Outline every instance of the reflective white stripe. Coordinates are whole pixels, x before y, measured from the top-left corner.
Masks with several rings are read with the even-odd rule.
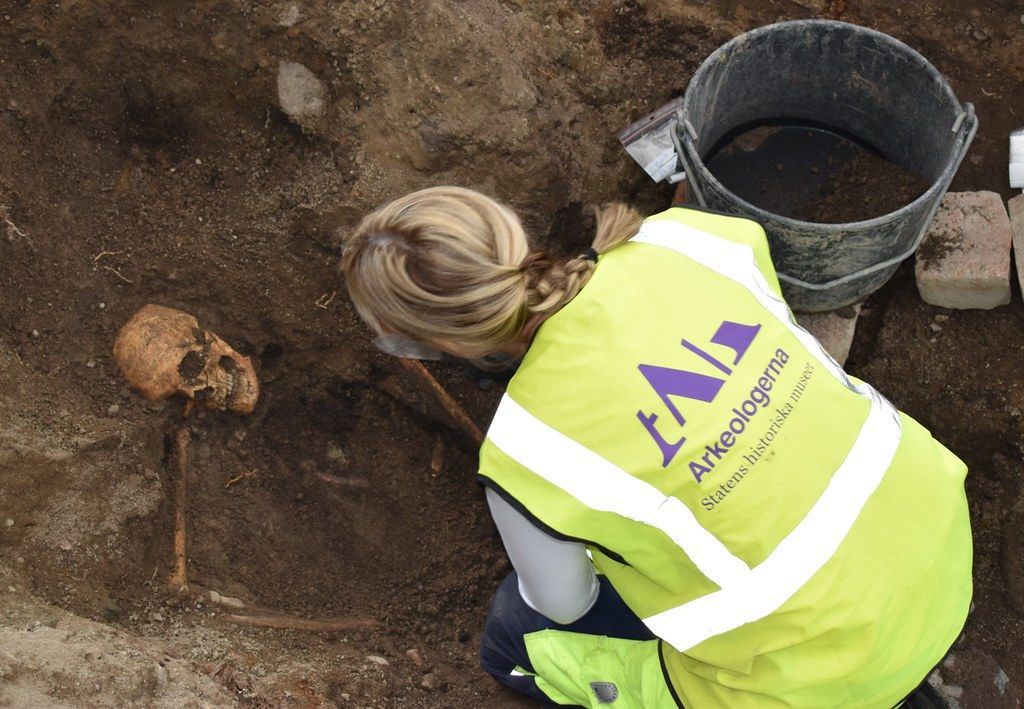
[[[853,382],[814,337],[796,323],[787,305],[771,288],[756,264],[752,249],[674,221],[646,222],[633,240],[670,249],[744,286],[762,306],[783,323],[821,364],[846,386],[871,401],[871,409],[851,449],[808,514],[762,563],[755,567],[743,581],[643,620],[654,633],[682,652],[714,636],[769,615],[795,594],[835,553],[887,471],[900,444],[902,430],[898,411],[869,385]]]
[[[866,396],[866,392],[859,390],[851,381],[843,369],[821,346],[817,339],[797,324],[787,304],[772,289],[764,275],[757,266],[753,251],[749,246],[733,242],[674,221],[657,221],[644,223],[632,241],[659,246],[672,250],[745,287],[763,307],[789,328],[805,348],[837,378],[847,386]]]
[[[863,506],[881,481],[900,443],[901,431],[897,412],[881,397],[875,394],[868,417],[856,442],[820,497],[805,517],[762,563],[752,569],[742,583],[716,591],[677,607],[644,619],[645,624],[657,635],[681,652],[707,639],[767,616],[784,604],[833,556],[859,515]]]
[[[591,509],[613,513],[660,529],[679,546],[704,575],[723,587],[746,577],[750,570],[744,562],[731,554],[721,542],[699,524],[691,511],[677,498],[667,496],[655,487],[632,475],[533,416],[506,394],[502,399],[487,435],[493,444],[519,463],[550,483],[558,487]]]

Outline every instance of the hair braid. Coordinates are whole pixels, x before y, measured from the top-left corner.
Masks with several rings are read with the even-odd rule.
[[[527,297],[526,308],[531,314],[550,315],[572,300],[593,274],[597,262],[583,255],[558,260],[545,250],[535,250],[530,253],[520,267],[525,276]],[[642,219],[639,214],[627,206],[619,203],[614,203],[601,208],[594,208],[596,224],[596,233],[591,247],[596,254],[604,253],[632,237],[638,230]]]
[[[476,359],[523,344],[537,326],[573,298],[594,273],[595,262],[589,257],[558,258],[545,249],[532,249],[519,220],[512,210],[479,193],[456,187],[437,187],[413,193],[379,208],[365,218],[345,246],[341,264],[349,292],[360,315],[376,332],[397,332],[428,343],[441,343],[465,357]],[[596,234],[591,249],[602,254],[630,238],[638,230],[642,217],[623,204],[614,204],[596,210]]]

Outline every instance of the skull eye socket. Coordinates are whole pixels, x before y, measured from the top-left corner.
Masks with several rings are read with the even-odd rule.
[[[205,367],[205,359],[202,354],[196,351],[190,351],[180,362],[177,369],[180,376],[189,381],[193,381],[202,372]]]
[[[233,371],[237,366],[237,364],[234,359],[226,355],[224,355],[219,358],[218,362],[218,366],[225,370],[229,372]]]

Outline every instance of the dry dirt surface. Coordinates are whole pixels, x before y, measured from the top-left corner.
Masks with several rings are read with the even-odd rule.
[[[978,109],[982,129],[953,189],[1006,189],[1006,134],[1023,123],[1022,5],[1014,0],[891,2],[800,0],[526,2],[511,0],[359,1],[4,0],[0,13],[0,704],[493,707],[522,705],[478,670],[475,657],[488,600],[508,567],[473,478],[475,451],[401,368],[373,351],[334,274],[343,238],[367,209],[405,192],[441,182],[476,187],[513,204],[537,238],[569,251],[588,243],[586,204],[624,198],[650,213],[667,206],[670,192],[652,185],[616,144],[617,130],[682,91],[701,59],[733,35],[780,18],[836,17],[887,31],[923,52]],[[976,538],[977,607],[945,679],[963,686],[963,706],[1015,706],[1024,676],[1024,505],[1020,481],[1024,427],[1024,312],[1019,299],[993,312],[943,313],[920,302],[905,271],[871,300],[849,364],[965,458]],[[124,385],[109,354],[118,327],[150,301],[185,310],[254,360],[264,388],[253,415],[194,414],[183,424],[180,403],[146,404]],[[373,630],[321,633],[238,626],[218,604],[170,593],[172,480],[167,458],[176,428],[191,428],[188,576],[197,584],[250,605],[307,618],[350,617],[377,620]],[[455,368],[436,372],[481,425],[488,423],[501,387],[482,389]],[[285,116],[277,95],[281,63],[292,80]]]

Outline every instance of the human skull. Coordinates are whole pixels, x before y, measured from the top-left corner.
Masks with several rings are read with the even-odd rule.
[[[253,412],[259,393],[258,380],[250,359],[238,353],[212,332],[201,329],[193,316],[175,309],[150,304],[137,311],[118,333],[113,350],[115,361],[128,382],[144,397],[151,400],[163,400],[179,392],[204,408],[249,413]]]

